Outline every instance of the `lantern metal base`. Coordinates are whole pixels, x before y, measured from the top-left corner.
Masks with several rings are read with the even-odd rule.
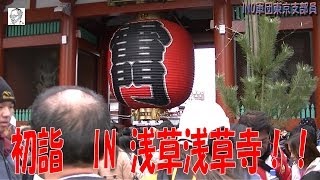
[[[157,121],[161,120],[161,117],[166,115],[167,114],[167,110],[162,109],[158,108],[142,108],[138,109],[133,109],[131,113],[134,122],[135,121],[140,121],[151,120],[155,120]]]
[[[165,121],[161,120],[157,121],[155,120],[150,120],[146,121],[133,121],[132,124],[133,126],[140,127],[153,127],[159,125],[163,122]],[[175,119],[173,120],[168,120],[166,121],[170,121],[173,125],[177,127],[179,126],[179,121],[181,120],[177,119],[177,120]]]
[[[164,121],[162,120],[157,121],[155,120],[147,120],[143,121],[133,121],[132,125],[135,126],[140,127],[144,127],[155,126],[159,125]]]
[[[180,117],[178,116],[170,116],[170,112],[167,110],[162,109],[158,108],[141,108],[139,109],[133,109],[131,115],[131,121],[133,126],[140,127],[150,127],[159,125],[165,121],[167,120],[172,122],[171,123],[175,126],[178,126],[180,121]]]

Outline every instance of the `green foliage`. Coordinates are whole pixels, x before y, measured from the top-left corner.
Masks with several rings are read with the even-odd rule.
[[[296,72],[292,78],[290,83],[274,79],[275,75],[279,73],[280,70],[288,59],[294,55],[293,49],[286,44],[282,44],[281,48],[276,52],[276,44],[279,26],[280,22],[279,18],[273,18],[265,16],[260,16],[258,19],[258,28],[259,40],[257,52],[253,52],[253,44],[250,43],[248,33],[240,34],[236,39],[244,53],[245,51],[246,60],[252,73],[241,79],[244,88],[242,95],[238,101],[237,94],[238,87],[228,87],[224,85],[224,79],[222,75],[217,75],[217,86],[224,102],[231,109],[235,116],[239,116],[239,106],[240,104],[244,106],[246,110],[258,110],[263,111],[275,119],[286,119],[294,117],[298,115],[302,108],[306,107],[309,102],[310,97],[316,88],[317,78],[312,76],[312,69],[309,65],[298,64]]]
[[[259,104],[258,93],[257,89],[259,88],[260,84],[259,80],[258,80],[254,77],[248,77],[243,79],[242,80],[242,81],[244,85],[244,94],[241,98],[240,96],[241,103],[246,109],[257,110],[259,109]]]
[[[223,95],[223,99],[224,103],[228,105],[231,110],[233,114],[239,114],[239,102],[237,99],[237,87],[226,87],[224,84],[224,80],[223,76],[218,74],[216,77],[216,84],[218,88]]]

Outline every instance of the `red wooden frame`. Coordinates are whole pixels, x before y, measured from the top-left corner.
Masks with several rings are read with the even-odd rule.
[[[28,47],[37,46],[54,45],[61,44],[61,34],[52,34],[48,35],[42,35],[28,36],[20,37],[4,38],[3,41],[3,47],[4,49],[9,48]]]
[[[312,29],[313,27],[312,17],[310,16],[303,16],[299,17],[295,17],[281,18],[281,21],[279,29],[282,30],[295,30],[308,29]],[[237,20],[232,22],[232,29],[236,32],[244,32],[245,30],[245,25],[244,21]]]

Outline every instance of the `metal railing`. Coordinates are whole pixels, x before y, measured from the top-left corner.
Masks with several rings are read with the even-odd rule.
[[[14,113],[14,115],[18,122],[19,121],[30,121],[31,119],[31,109],[16,109]]]
[[[291,118],[315,118],[315,111],[316,113],[315,105],[313,103],[309,103],[311,104],[308,104],[305,108],[301,110],[299,114],[294,117]],[[245,107],[242,105],[240,108],[240,113],[242,116],[245,112]],[[276,120],[276,117],[272,117],[275,118]]]

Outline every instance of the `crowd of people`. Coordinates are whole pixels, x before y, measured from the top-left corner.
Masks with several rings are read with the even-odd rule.
[[[22,131],[31,130],[40,132],[42,127],[49,129],[53,127],[63,132],[61,137],[64,141],[63,151],[63,167],[62,172],[38,174],[15,174],[14,163],[10,154],[12,150],[11,136],[15,131],[15,124],[10,122],[13,118],[14,107],[16,101],[13,91],[4,79],[0,77],[0,179],[18,180],[45,179],[86,179],[149,180],[176,180],[180,179],[199,180],[205,179],[209,180],[220,179],[258,179],[267,180],[272,179],[291,180],[302,180],[320,179],[320,153],[318,147],[318,130],[313,118],[302,119],[299,125],[292,131],[282,135],[279,147],[276,167],[272,163],[272,153],[274,148],[272,144],[274,128],[271,123],[271,119],[265,113],[257,111],[245,112],[236,124],[230,124],[224,113],[220,114],[222,121],[210,121],[212,114],[209,107],[204,107],[203,113],[199,113],[198,119],[190,119],[190,114],[186,113],[182,115],[178,129],[183,133],[187,127],[191,132],[195,132],[197,128],[202,128],[206,127],[208,132],[220,128],[229,128],[235,132],[235,136],[229,139],[234,143],[240,141],[239,134],[249,128],[260,133],[257,140],[262,141],[262,146],[259,150],[258,166],[257,173],[249,174],[248,169],[241,166],[240,160],[233,156],[236,168],[227,169],[224,175],[213,169],[204,174],[199,170],[196,174],[190,169],[196,164],[196,156],[190,156],[190,149],[181,148],[180,158],[182,162],[189,157],[190,164],[188,174],[184,173],[182,168],[175,168],[172,174],[168,174],[165,169],[151,173],[146,170],[141,173],[140,168],[145,158],[138,155],[138,161],[133,161],[139,147],[139,142],[135,151],[130,149],[130,142],[135,139],[132,135],[132,127],[118,128],[110,124],[110,117],[107,104],[102,96],[86,88],[75,86],[56,86],[48,89],[37,97],[33,103],[30,126],[22,127]],[[104,145],[103,137],[99,141],[99,168],[93,168],[94,161],[95,129],[102,131],[116,129],[117,133],[116,146],[116,168],[104,167]],[[307,134],[303,167],[299,168],[297,164],[299,157],[300,137],[301,129],[307,130]],[[157,166],[163,160],[159,158],[159,140],[153,138],[153,144],[156,150],[152,155],[151,161]],[[207,137],[204,144],[210,148],[205,160],[209,163],[212,159],[214,149],[211,148],[216,141]],[[160,131],[166,128],[170,129],[174,127],[170,121],[165,121],[158,126],[154,127],[154,131]],[[178,140],[182,148],[186,140],[191,148],[193,139],[184,134],[176,140]],[[220,106],[215,105],[219,112],[223,112]],[[252,159],[248,158],[248,163],[253,164]],[[132,166],[137,170],[131,173]],[[237,149],[233,146],[235,154]]]

